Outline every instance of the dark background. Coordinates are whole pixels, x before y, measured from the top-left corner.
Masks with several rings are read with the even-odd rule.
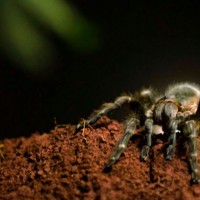
[[[137,90],[144,86],[152,86],[162,91],[168,84],[176,82],[185,81],[200,83],[199,77],[200,71],[200,6],[199,1],[179,1],[174,2],[166,1],[168,3],[152,2],[147,4],[133,1],[106,1],[108,2],[87,0],[83,1],[75,0],[70,3],[97,29],[98,46],[94,49],[83,53],[77,52],[66,45],[55,35],[50,32],[46,32],[46,36],[50,38],[56,50],[56,55],[52,65],[52,69],[39,76],[27,73],[20,68],[20,63],[13,62],[8,55],[1,51],[0,68],[0,138],[10,137],[27,136],[36,131],[43,132],[48,131],[54,127],[54,117],[56,117],[58,123],[69,123],[76,124],[81,117],[87,117],[93,109],[97,108],[105,101],[111,101],[118,95],[123,92],[132,91]]]

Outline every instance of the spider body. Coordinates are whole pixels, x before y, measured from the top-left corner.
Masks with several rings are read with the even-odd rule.
[[[105,165],[105,169],[110,168],[119,158],[124,150],[125,150],[130,139],[135,133],[141,132],[144,139],[141,151],[141,160],[145,161],[147,158],[152,145],[152,138],[155,133],[162,133],[167,139],[166,159],[171,160],[175,153],[177,134],[183,135],[188,147],[188,158],[192,174],[191,182],[195,183],[199,183],[200,181],[198,173],[197,144],[197,128],[196,119],[198,119],[199,111],[198,112],[200,97],[200,89],[197,85],[190,83],[182,83],[178,84],[174,84],[167,89],[163,95],[159,95],[152,89],[144,89],[129,95],[124,95],[117,97],[113,103],[109,103],[103,104],[101,108],[93,113],[86,121],[86,124],[94,124],[101,116],[106,115],[111,111],[117,109],[127,102],[129,104],[132,111],[130,115],[124,123],[124,133],[117,143],[113,152]],[[83,123],[79,123],[76,128],[79,129],[83,127]]]

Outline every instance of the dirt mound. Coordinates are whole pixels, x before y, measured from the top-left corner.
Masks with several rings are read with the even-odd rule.
[[[47,134],[34,134],[28,138],[6,139],[2,142],[5,146],[4,152],[5,156],[4,160],[0,163],[0,199],[28,199],[89,199],[101,200],[112,199],[175,199],[195,199],[200,199],[200,185],[190,185],[190,178],[187,161],[185,153],[178,152],[175,158],[171,161],[164,160],[164,144],[159,139],[153,147],[149,158],[147,162],[140,162],[140,149],[141,137],[133,137],[129,143],[128,147],[122,155],[118,162],[113,166],[111,171],[106,173],[102,171],[105,163],[107,161],[116,142],[122,134],[123,130],[122,124],[104,117],[97,122],[93,127],[88,127],[75,134],[75,126],[68,125],[64,127],[58,127]],[[198,141],[200,145],[200,137]],[[200,148],[198,150],[200,155]]]

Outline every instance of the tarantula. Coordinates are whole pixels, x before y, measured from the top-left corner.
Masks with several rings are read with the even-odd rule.
[[[169,86],[163,95],[159,95],[151,88],[142,90],[129,95],[122,95],[116,98],[114,102],[103,104],[100,109],[92,114],[84,123],[80,122],[77,126],[77,130],[83,127],[85,123],[88,124],[93,124],[102,116],[122,106],[123,104],[128,103],[132,111],[132,113],[124,123],[124,133],[117,143],[116,147],[105,165],[104,169],[110,168],[119,158],[126,148],[129,141],[132,136],[139,131],[140,131],[144,139],[143,145],[141,151],[141,160],[145,161],[149,154],[150,149],[152,145],[152,138],[157,133],[161,133],[167,138],[166,159],[171,160],[175,153],[177,134],[183,135],[188,147],[188,158],[191,170],[191,179],[192,183],[199,183],[200,181],[198,171],[197,144],[197,132],[198,128],[196,123],[199,118],[200,110],[198,110],[200,99],[200,89],[195,83],[180,83]]]

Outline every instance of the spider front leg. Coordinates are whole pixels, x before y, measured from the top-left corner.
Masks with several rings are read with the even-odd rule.
[[[84,127],[85,123],[86,125],[88,124],[92,124],[94,123],[101,117],[108,114],[110,112],[120,107],[125,103],[130,103],[132,101],[132,97],[128,95],[125,95],[117,97],[115,101],[112,103],[107,103],[103,104],[101,108],[97,111],[93,113],[89,119],[85,120],[82,122],[81,122],[77,125],[77,129],[79,129],[83,127]]]
[[[121,155],[127,147],[127,145],[131,137],[133,136],[134,132],[137,128],[139,124],[139,120],[135,119],[136,118],[131,118],[125,122],[125,131],[123,135],[119,140],[117,143],[115,148],[108,161],[105,165],[104,170],[108,169],[119,159]]]
[[[190,120],[185,122],[185,126],[183,128],[183,132],[186,137],[187,137],[187,141],[189,149],[189,153],[188,158],[189,156],[189,162],[192,173],[192,180],[191,178],[192,183],[198,183],[200,182],[200,178],[198,173],[198,169],[197,146],[197,139],[196,124],[194,120]]]
[[[174,157],[176,145],[176,139],[177,133],[181,132],[178,129],[178,120],[174,119],[172,121],[171,119],[170,126],[170,133],[168,139],[168,146],[166,152],[166,159],[168,160],[172,160],[173,156]]]
[[[141,153],[141,160],[146,161],[149,154],[150,149],[152,145],[152,141],[153,125],[153,119],[149,118],[147,120],[146,118],[145,125],[145,144],[142,148]]]
[[[173,157],[175,152],[176,142],[176,136],[178,132],[181,132],[178,130],[178,126],[180,122],[179,118],[177,116],[178,110],[178,106],[173,102],[166,102],[163,108],[163,124],[166,124],[166,129],[165,131],[169,133],[168,140],[168,145],[166,153],[166,159],[168,160],[172,160]]]

